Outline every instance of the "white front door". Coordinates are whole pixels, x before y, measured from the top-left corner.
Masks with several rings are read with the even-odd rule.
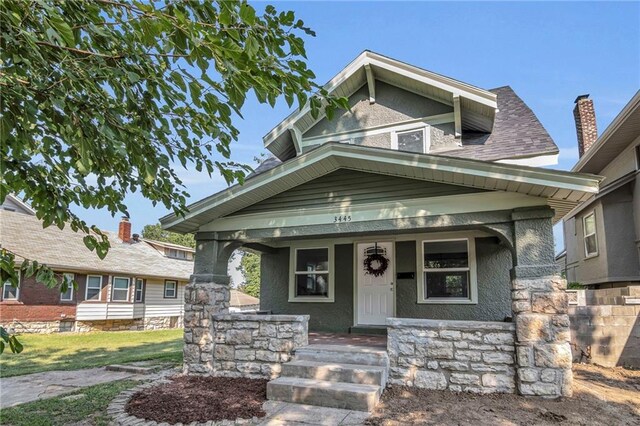
[[[356,261],[357,279],[357,325],[384,325],[386,318],[394,316],[394,258],[392,242],[378,242],[376,243],[358,243],[356,247],[357,251]],[[386,270],[380,275],[369,273],[365,265],[365,261],[369,255],[376,253],[377,248],[377,253],[385,257],[388,262]],[[370,266],[375,270],[381,270],[379,261],[373,261]]]

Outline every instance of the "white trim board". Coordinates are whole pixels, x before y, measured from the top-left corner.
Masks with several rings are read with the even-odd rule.
[[[335,216],[350,216],[352,223],[365,222],[378,220],[416,218],[452,214],[506,210],[521,207],[546,206],[545,198],[528,196],[509,192],[482,192],[447,196],[422,198],[403,201],[397,201],[386,203],[368,203],[354,206],[348,205],[338,208],[311,208],[223,217],[201,227],[201,231],[234,231],[248,229],[267,229],[272,228],[326,224],[333,224]]]

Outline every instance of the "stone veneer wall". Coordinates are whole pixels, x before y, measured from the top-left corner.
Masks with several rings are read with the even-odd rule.
[[[213,356],[214,375],[232,377],[264,378],[273,379],[280,375],[282,363],[290,361],[292,351],[308,344],[308,315],[266,315],[244,314],[219,314],[213,316],[213,333],[214,337]]]
[[[515,375],[516,377],[514,336],[515,325],[511,323],[470,321],[454,321],[392,318],[387,320],[388,335],[387,345],[390,362],[390,383],[439,390],[447,389],[455,392],[492,393],[515,393]]]
[[[175,316],[173,317],[152,317],[141,319],[80,321],[71,320],[41,321],[15,321],[2,325],[7,329],[11,329],[14,333],[33,334],[48,334],[60,332],[82,332],[105,331],[131,331],[154,330],[177,328],[182,327],[182,317]]]

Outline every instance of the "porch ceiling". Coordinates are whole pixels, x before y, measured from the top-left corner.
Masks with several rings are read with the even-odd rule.
[[[236,185],[190,205],[189,211],[183,219],[172,214],[160,219],[163,228],[178,232],[196,232],[201,226],[309,181],[343,168],[371,173],[464,186],[493,191],[504,191],[544,198],[555,211],[556,222],[578,204],[598,192],[601,177],[592,175],[449,157],[437,155],[417,154],[353,145],[327,143],[281,165],[247,180],[243,185]]]

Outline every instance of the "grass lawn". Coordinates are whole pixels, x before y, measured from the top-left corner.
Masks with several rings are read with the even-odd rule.
[[[54,370],[72,370],[102,366],[112,364],[148,360],[180,363],[182,359],[182,328],[172,330],[76,333],[65,333],[44,335],[28,334],[19,336],[19,340],[24,346],[24,351],[20,354],[13,354],[7,351],[0,357],[0,378]]]
[[[85,388],[63,396],[28,403],[12,408],[3,409],[0,414],[0,424],[9,424],[15,426],[46,426],[63,425],[82,421],[85,425],[100,426],[105,426],[109,424],[110,418],[106,412],[107,407],[120,392],[138,385],[139,381],[127,380],[119,381],[101,384]],[[68,395],[84,394],[84,397],[73,400],[64,400]]]

